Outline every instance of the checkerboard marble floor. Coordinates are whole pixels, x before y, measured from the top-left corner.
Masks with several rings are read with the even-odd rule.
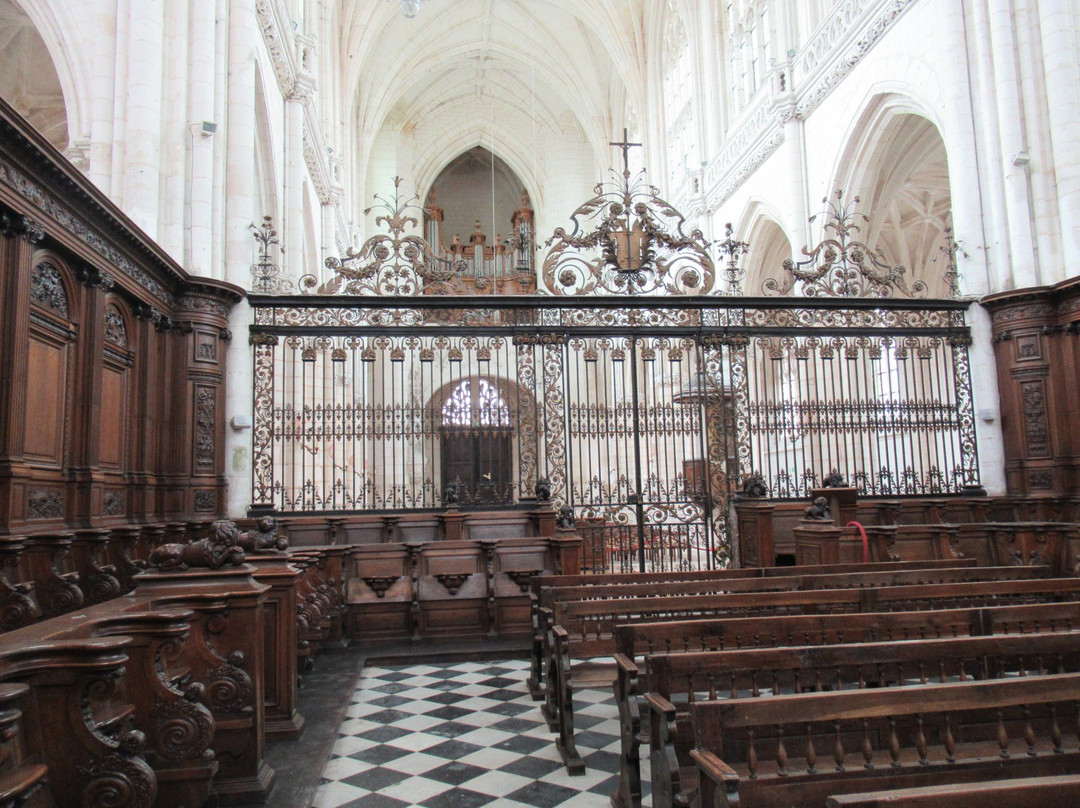
[[[584,776],[568,776],[540,712],[540,702],[532,701],[524,685],[529,663],[523,660],[471,661],[443,665],[421,664],[364,668],[333,747],[312,808],[401,808],[408,805],[429,808],[555,808],[605,808],[616,785],[619,750],[617,713],[610,690],[582,690],[575,693],[577,746],[588,768]],[[648,789],[647,762],[641,775]]]

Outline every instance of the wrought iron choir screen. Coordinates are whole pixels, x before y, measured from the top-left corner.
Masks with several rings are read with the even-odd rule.
[[[572,504],[579,524],[609,527],[609,564],[636,563],[641,549],[682,547],[656,564],[715,563],[725,555],[727,506],[733,487],[752,471],[762,474],[774,498],[804,498],[826,473],[836,468],[866,495],[894,496],[959,493],[978,483],[963,303],[918,301],[715,298],[480,298],[436,297],[363,299],[253,296],[255,384],[254,506],[283,513],[439,509],[448,505],[505,507],[534,501],[538,483],[546,479],[555,505]],[[640,524],[645,542],[634,540]]]
[[[540,277],[548,295],[462,295],[452,287],[457,268],[441,262],[424,240],[407,234],[400,199],[385,204],[390,235],[375,237],[343,262],[329,262],[336,275],[311,294],[249,296],[255,315],[250,335],[254,356],[253,510],[283,513],[383,512],[534,505],[537,498],[571,509],[579,530],[590,535],[584,564],[599,569],[706,567],[726,563],[730,497],[748,477],[763,478],[769,497],[801,500],[834,469],[867,496],[944,495],[968,491],[979,484],[964,302],[893,297],[893,290],[905,292],[903,268],[883,265],[853,238],[854,219],[841,211],[827,226],[827,239],[801,263],[788,262],[789,285],[766,287],[778,297],[723,295],[699,232],[682,236],[682,218],[653,194],[640,203],[626,170],[622,187],[598,194],[575,213],[573,233],[557,229]],[[726,292],[738,291],[739,274],[733,261],[723,270]],[[601,218],[597,231],[581,235],[578,216]],[[664,232],[656,214],[677,218],[673,235]],[[599,248],[602,256],[590,262],[576,255],[580,248]],[[680,266],[678,251],[690,251],[693,261]],[[797,282],[801,296],[786,295]]]

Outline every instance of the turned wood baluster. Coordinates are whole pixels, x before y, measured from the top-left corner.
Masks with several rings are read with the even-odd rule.
[[[952,728],[951,714],[946,712],[945,717],[944,747],[946,752],[946,758],[947,762],[951,763],[955,762],[955,757],[956,743]]]
[[[835,770],[839,772],[844,771],[844,762],[846,757],[846,753],[843,744],[840,726],[840,720],[835,720],[834,725],[835,742],[834,751],[834,758],[836,762]]]
[[[1062,746],[1063,736],[1058,722],[1056,705],[1051,704],[1050,707],[1051,731],[1051,737],[1053,744],[1053,751],[1058,754],[1062,754],[1063,750]]]
[[[752,727],[747,730],[748,743],[747,760],[747,768],[749,775],[749,779],[757,779],[758,759],[754,742],[754,737],[755,733]]]
[[[788,755],[784,738],[784,730],[782,724],[776,725],[777,737],[777,754],[778,774],[782,776],[787,776],[787,765]]]
[[[735,673],[731,671],[730,676],[730,698],[737,698],[737,686]]]
[[[873,754],[873,746],[871,741],[867,717],[862,719],[863,737],[862,752],[864,759],[864,768],[870,770],[874,768],[872,760]]]
[[[1027,754],[1030,756],[1036,756],[1035,746],[1036,738],[1035,732],[1031,722],[1030,710],[1028,705],[1023,705],[1022,710],[1025,721],[1024,726],[1023,735],[1027,748]]]
[[[896,729],[895,717],[891,716],[888,718],[889,728],[888,746],[891,759],[891,766],[898,769],[901,765],[899,757],[900,755],[900,744]]]
[[[997,730],[997,739],[1000,749],[1000,757],[1006,759],[1010,757],[1008,750],[1008,746],[1009,740],[1004,721],[1004,711],[1000,708],[997,712],[998,719]]]
[[[817,755],[813,736],[812,723],[808,722],[806,726],[807,738],[807,746],[805,758],[807,765],[807,773],[812,774],[816,774],[816,765]]]
[[[916,747],[919,757],[919,765],[928,767],[929,763],[927,757],[928,753],[927,741],[924,729],[924,723],[923,714],[919,713],[916,718],[917,723]]]
[[[707,675],[708,681],[708,700],[715,700],[718,698],[718,694],[716,686],[716,676],[711,673]]]

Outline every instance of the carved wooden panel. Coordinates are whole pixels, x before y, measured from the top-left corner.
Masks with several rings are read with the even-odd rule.
[[[25,433],[25,450],[28,457],[59,465],[63,460],[63,445],[65,430],[68,366],[68,346],[31,335],[28,348],[30,370],[27,381],[27,399]]]
[[[125,371],[107,366],[103,370],[102,380],[101,437],[99,459],[104,467],[120,467],[123,462],[126,446],[126,429],[128,421],[127,406],[127,380]]]
[[[1025,381],[1019,385],[1025,438],[1029,457],[1050,457],[1050,438],[1046,404],[1045,386],[1042,380]]]

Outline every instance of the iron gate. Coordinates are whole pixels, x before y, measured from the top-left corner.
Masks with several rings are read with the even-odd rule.
[[[717,533],[723,534],[727,500],[726,467],[715,463],[717,453],[710,454],[708,420],[725,404],[716,384],[705,381],[700,340],[690,337],[659,337],[632,333],[613,337],[576,337],[566,341],[567,371],[564,381],[567,411],[569,503],[575,507],[578,528],[584,539],[583,564],[587,569],[640,570],[705,568],[719,563]]]

